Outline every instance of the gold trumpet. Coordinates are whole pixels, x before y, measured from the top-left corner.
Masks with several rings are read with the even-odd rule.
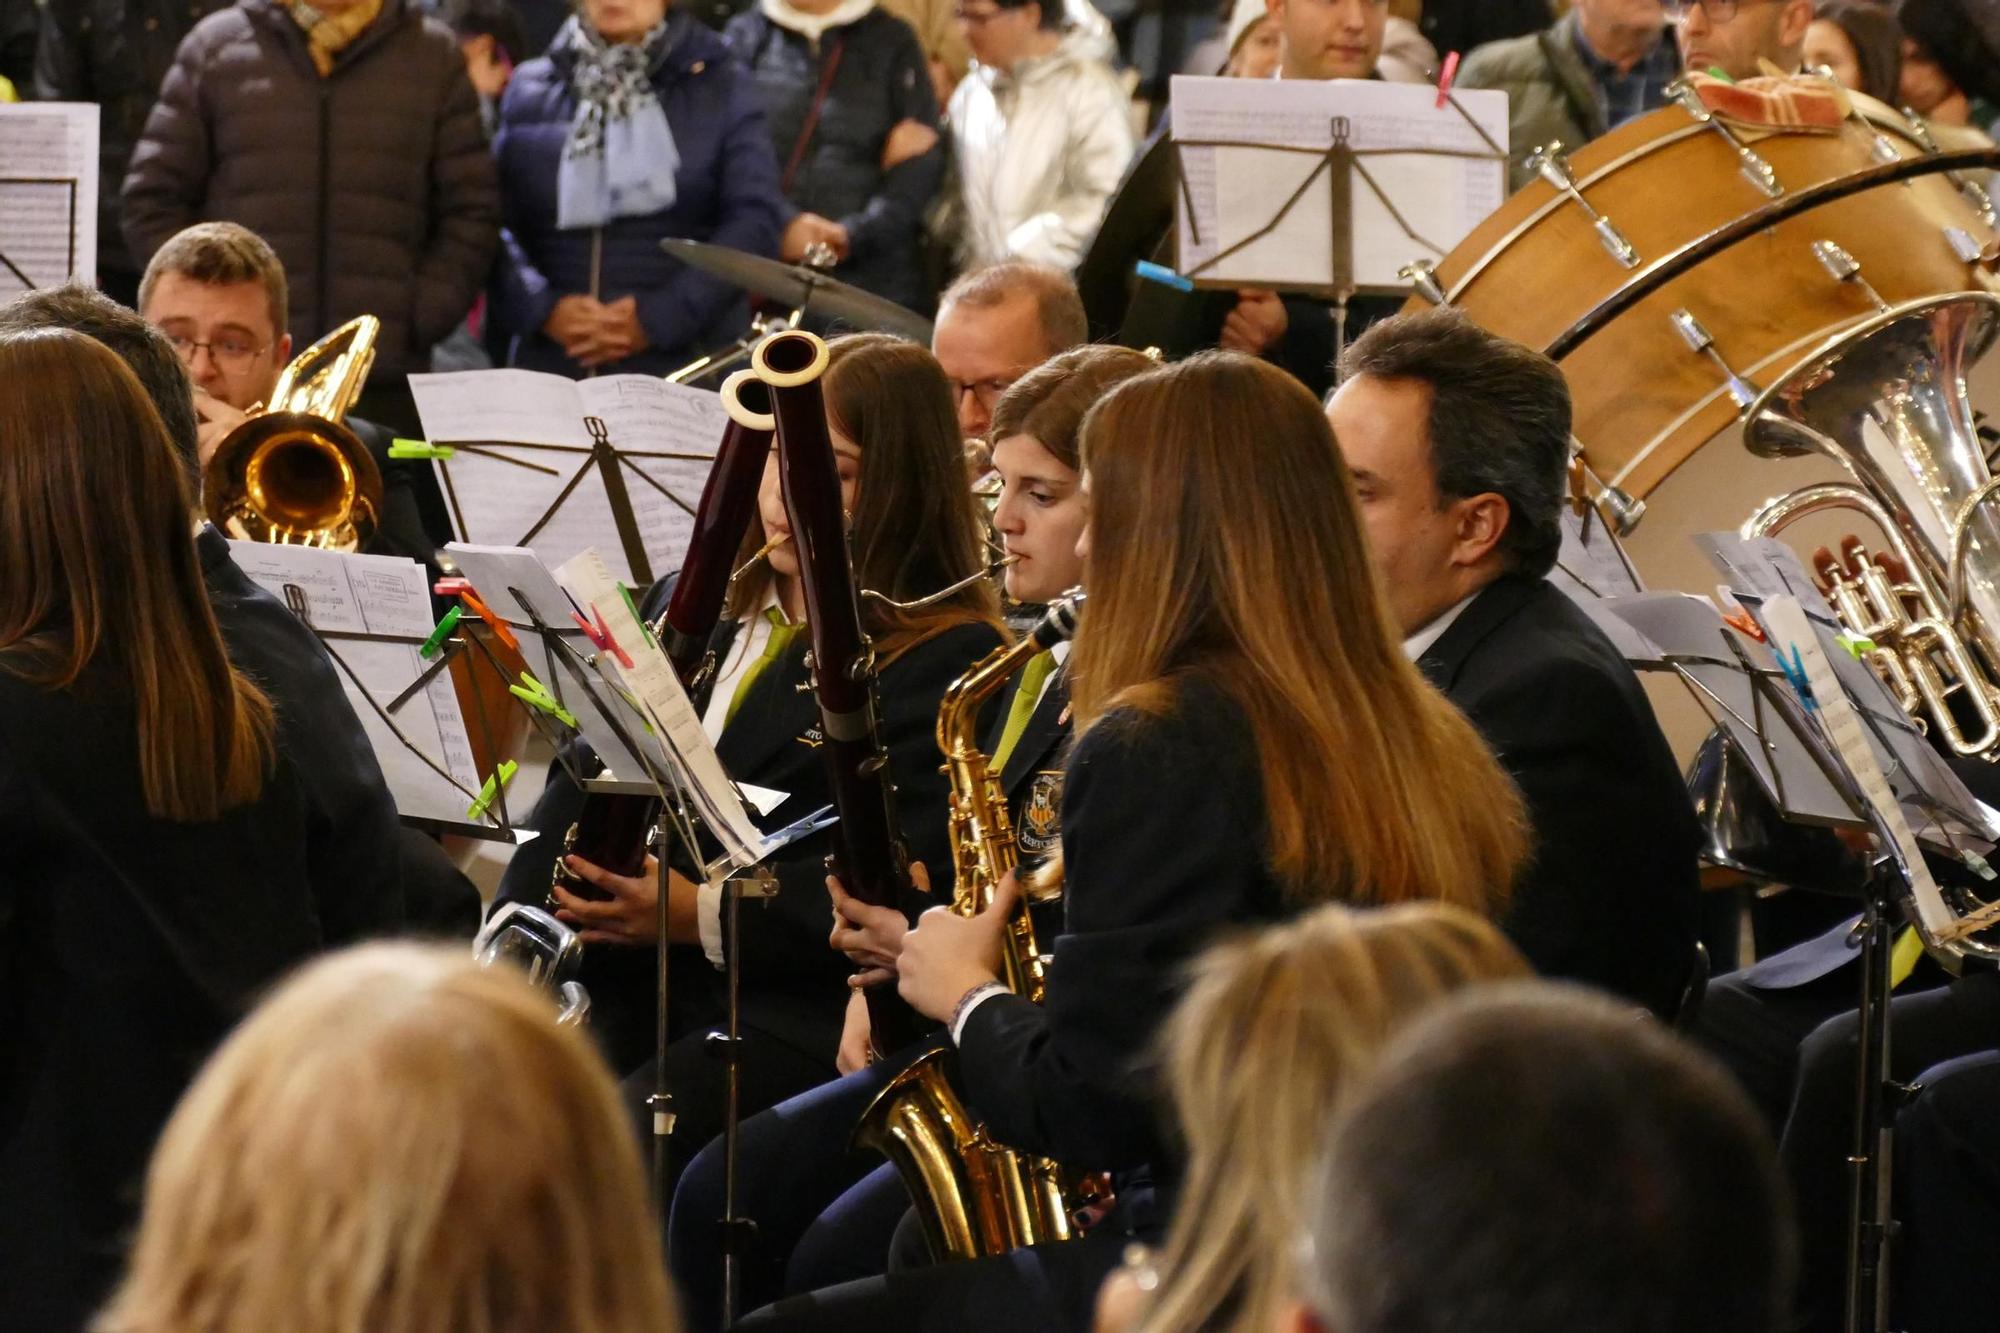
[[[256,410],[223,439],[203,470],[203,491],[205,515],[231,537],[264,542],[307,545],[351,553],[365,543],[378,524],[383,501],[381,474],[366,446],[343,421],[372,365],[381,321],[365,314],[339,327],[294,359],[281,374],[268,406]]]

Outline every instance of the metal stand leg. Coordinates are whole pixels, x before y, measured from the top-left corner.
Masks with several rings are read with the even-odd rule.
[[[675,1119],[668,1068],[669,1022],[669,960],[670,814],[663,801],[659,817],[656,853],[657,879],[657,983],[655,1088],[648,1100],[652,1121],[652,1153],[653,1191],[660,1214],[664,1218],[671,1202],[669,1191],[670,1141]]]
[[[740,1090],[741,1043],[739,1026],[740,973],[738,968],[742,882],[733,879],[725,885],[725,947],[727,956],[726,1009],[727,1028],[720,1053],[726,1062],[724,1142],[724,1211],[719,1223],[723,1252],[722,1327],[729,1328],[738,1316],[742,1263],[758,1232],[754,1220],[736,1215],[741,1121]]]
[[[1895,910],[1892,895],[1893,871],[1878,871],[1871,888],[1869,903],[1860,926],[1863,950],[1854,1128],[1850,1159],[1850,1243],[1844,1323],[1845,1333],[1887,1333],[1889,1247],[1894,1225],[1889,1212],[1893,1108],[1902,1090],[1889,1079],[1890,1008]]]

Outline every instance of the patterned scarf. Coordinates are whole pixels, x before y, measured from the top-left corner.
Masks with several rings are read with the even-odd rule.
[[[288,7],[291,17],[307,35],[309,54],[322,79],[330,74],[336,56],[373,23],[382,10],[384,0],[362,0],[347,10],[333,15],[323,15],[304,0],[293,0]]]
[[[559,165],[557,225],[564,229],[599,226],[616,217],[644,216],[671,207],[677,198],[676,178],[681,159],[669,124],[648,75],[671,45],[670,20],[657,25],[638,43],[609,43],[579,17],[570,17],[556,44],[568,43],[575,55],[569,85],[578,105]]]

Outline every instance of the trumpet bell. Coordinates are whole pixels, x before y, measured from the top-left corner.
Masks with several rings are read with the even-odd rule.
[[[343,421],[372,367],[380,320],[363,315],[334,330],[298,356],[279,377],[268,410],[255,413],[222,440],[203,470],[204,513],[228,535],[243,539],[353,551],[365,543],[378,525],[384,497],[380,472],[364,444]]]
[[[267,412],[251,418],[223,441],[205,470],[203,487],[208,517],[231,536],[272,543],[313,545],[344,551],[355,551],[369,539],[379,522],[384,490],[380,471],[365,445],[346,425],[300,412]]]

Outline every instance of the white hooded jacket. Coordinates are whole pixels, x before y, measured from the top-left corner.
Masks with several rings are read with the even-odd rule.
[[[1066,33],[1054,53],[1022,62],[1010,72],[975,64],[953,94],[948,109],[955,179],[943,226],[963,270],[1014,258],[1069,269],[1076,266],[1134,152],[1129,95],[1103,56],[1103,35],[1079,26]]]

